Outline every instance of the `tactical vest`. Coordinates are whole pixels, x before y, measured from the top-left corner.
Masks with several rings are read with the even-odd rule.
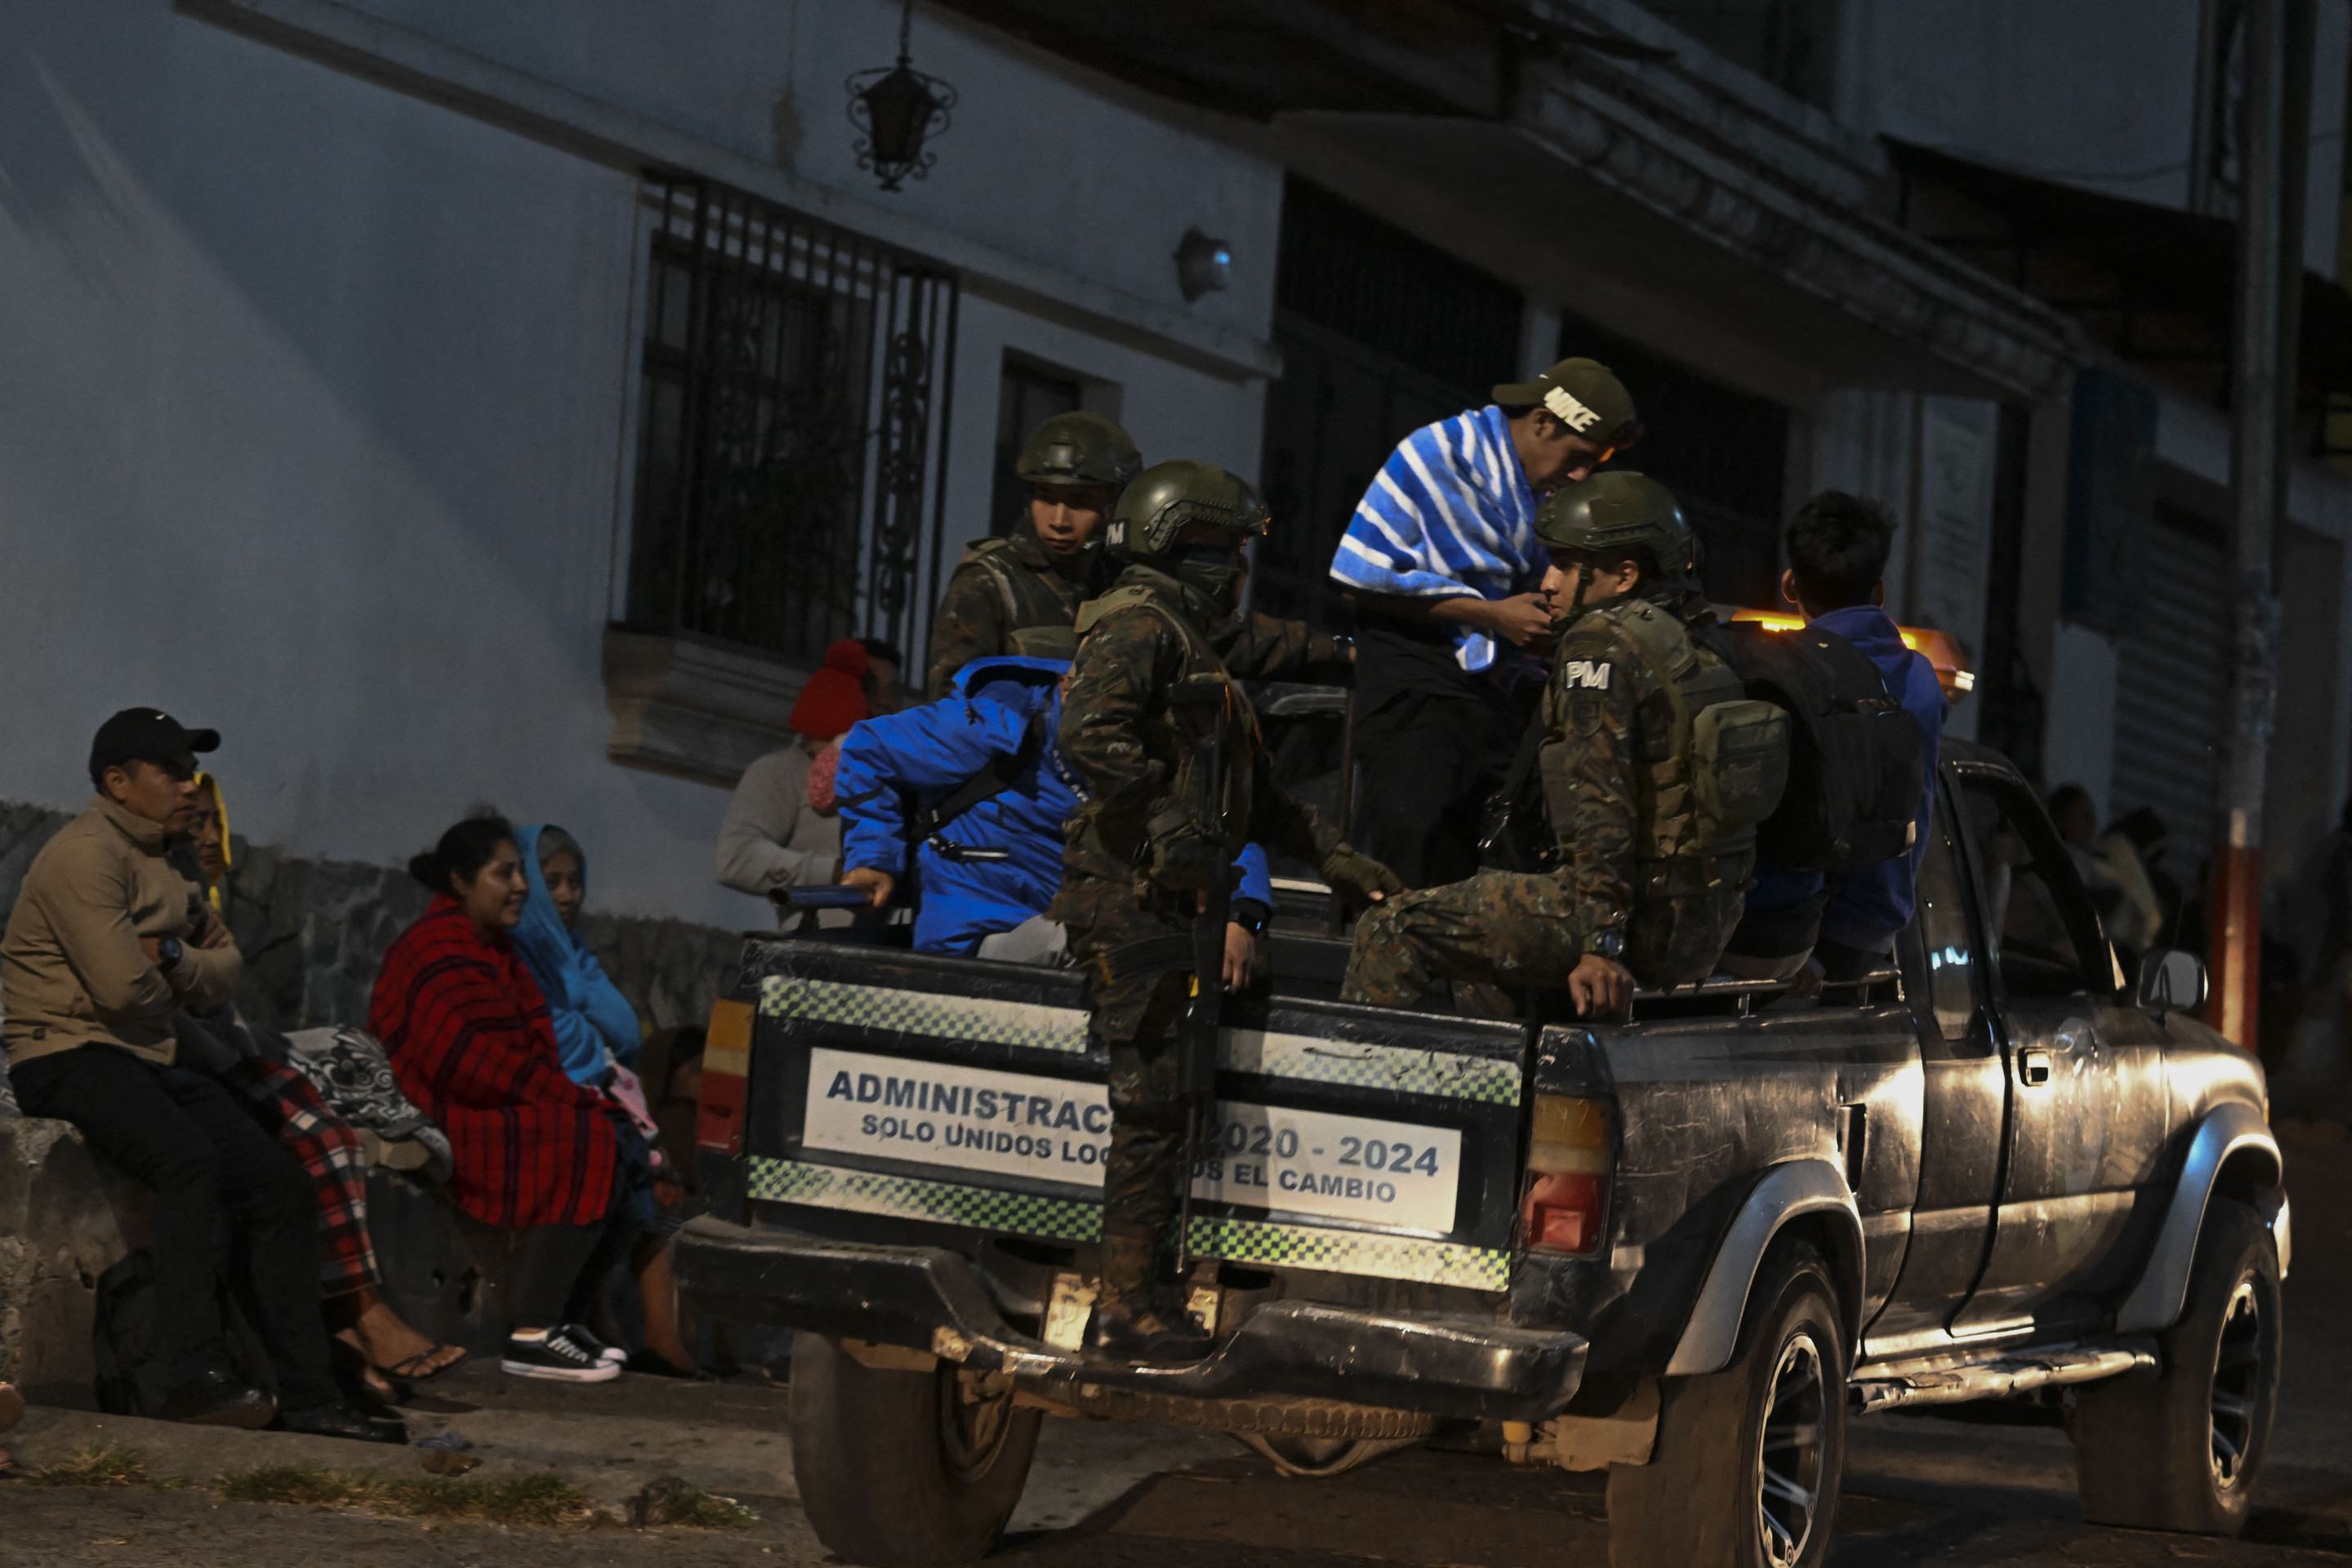
[[[1633,649],[1633,667],[1616,673],[1635,682],[1637,695],[1663,694],[1673,716],[1669,736],[1645,738],[1635,760],[1635,848],[1646,890],[1678,894],[1744,880],[1751,868],[1757,827],[1779,804],[1788,773],[1789,720],[1781,709],[1747,696],[1744,681],[1717,656],[1696,643],[1680,616],[1645,599],[1602,606],[1593,613],[1603,616]],[[1570,689],[1564,679],[1555,679],[1546,696],[1546,728],[1555,737],[1566,734]]]
[[[1049,568],[1041,570],[1021,560],[1015,540],[996,537],[970,545],[957,569],[971,568],[982,574],[994,588],[1001,603],[1009,646],[1004,652],[1019,656],[1067,661],[1075,656],[1077,635],[1071,625],[1078,585],[1072,584],[1066,593],[1058,590]]]
[[[1081,640],[1097,624],[1112,615],[1140,606],[1175,631],[1185,650],[1183,666],[1175,678],[1181,681],[1204,676],[1213,678],[1224,687],[1224,737],[1222,821],[1214,827],[1224,838],[1228,855],[1238,856],[1248,840],[1255,761],[1259,746],[1258,724],[1253,706],[1204,636],[1186,617],[1169,607],[1147,586],[1129,583],[1087,603],[1078,614],[1074,635]],[[1172,761],[1169,792],[1151,806],[1154,820],[1163,826],[1166,813],[1197,809],[1202,789],[1197,773],[1204,735],[1187,731],[1185,720],[1171,707],[1160,710],[1144,737],[1146,753]]]

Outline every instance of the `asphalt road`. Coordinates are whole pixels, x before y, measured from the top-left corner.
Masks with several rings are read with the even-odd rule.
[[[308,1509],[224,1503],[201,1487],[97,1491],[0,1480],[0,1563],[14,1567],[164,1560],[180,1568],[239,1568],[310,1561],[371,1565],[645,1563],[668,1568],[827,1563],[793,1499],[781,1391],[761,1386],[691,1387],[632,1379],[594,1390],[515,1384],[476,1373],[419,1409],[419,1426],[456,1425],[493,1461],[562,1468],[601,1499],[620,1500],[654,1475],[677,1473],[744,1499],[761,1518],[742,1533],[435,1528]],[[2074,1501],[2071,1447],[2058,1431],[1887,1415],[1855,1424],[1833,1563],[1846,1568],[1931,1563],[2104,1564],[2190,1562],[2232,1564],[2352,1563],[2352,1355],[2339,1329],[2352,1280],[2352,1150],[2342,1141],[2290,1144],[2298,1247],[2288,1290],[2288,1378],[2270,1468],[2250,1530],[2236,1542],[2087,1528]],[[1327,1568],[1369,1563],[1429,1568],[1543,1568],[1606,1563],[1599,1478],[1511,1468],[1479,1455],[1435,1451],[1402,1453],[1331,1481],[1284,1479],[1224,1439],[1183,1433],[1050,1422],[1026,1500],[999,1558],[1009,1568]],[[105,1435],[147,1452],[157,1473],[203,1478],[225,1465],[318,1458],[284,1438],[115,1423]],[[15,1439],[30,1461],[88,1439],[91,1418],[37,1413]]]

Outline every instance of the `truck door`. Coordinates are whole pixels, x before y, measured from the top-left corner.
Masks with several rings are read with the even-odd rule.
[[[1869,1352],[1874,1357],[1900,1356],[1937,1346],[1982,1271],[1991,1237],[2005,1155],[2009,1077],[1986,993],[1979,984],[1961,853],[1948,821],[1949,807],[1941,790],[1917,883],[1916,918],[1899,950],[1919,1035],[1923,1080],[1916,1137],[1917,1186],[1899,1279],[1880,1316],[1869,1326]]]
[[[1990,1253],[1953,1331],[1983,1334],[2056,1321],[2070,1299],[2095,1316],[2090,1299],[2114,1283],[2131,1263],[2134,1200],[2162,1156],[2168,1117],[2162,1050],[2142,1031],[2122,1027],[2116,965],[2074,865],[2032,793],[2012,773],[1993,764],[1956,763],[1953,810],[1969,872],[1979,984],[1986,987],[2011,1090],[2007,1156]]]

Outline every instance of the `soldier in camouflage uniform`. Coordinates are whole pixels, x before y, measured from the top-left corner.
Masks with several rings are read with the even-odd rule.
[[[1580,1016],[1621,1014],[1637,984],[1657,989],[1696,981],[1713,970],[1739,917],[1754,863],[1754,830],[1778,802],[1787,769],[1787,716],[1770,705],[1748,700],[1740,679],[1690,635],[1709,613],[1685,588],[1695,552],[1693,536],[1670,492],[1637,472],[1606,471],[1561,488],[1539,510],[1536,529],[1553,560],[1544,585],[1563,631],[1541,715],[1547,731],[1537,759],[1555,860],[1538,873],[1483,870],[1465,880],[1391,900],[1358,924],[1342,999],[1398,1006],[1419,1005],[1438,979],[1523,988],[1568,987]]]
[[[1066,828],[1064,880],[1051,914],[1068,928],[1071,952],[1088,974],[1091,1043],[1108,1053],[1113,1129],[1106,1172],[1102,1289],[1090,1343],[1104,1352],[1139,1360],[1179,1359],[1206,1352],[1207,1339],[1157,1282],[1159,1247],[1177,1210],[1186,1124],[1178,1085],[1179,1037],[1192,979],[1185,939],[1208,892],[1249,837],[1318,865],[1336,890],[1362,900],[1402,889],[1387,869],[1345,846],[1331,826],[1274,786],[1252,707],[1202,629],[1231,613],[1244,575],[1243,544],[1265,527],[1265,515],[1247,484],[1213,465],[1171,461],[1148,469],[1129,487],[1113,513],[1108,545],[1125,563],[1110,592],[1081,612],[1076,658],[1066,687],[1057,746],[1083,796]],[[1200,725],[1170,700],[1181,682],[1217,682],[1225,758],[1220,820],[1204,820]]]
[[[1081,412],[1047,418],[1026,438],[1014,468],[1032,488],[1032,495],[1010,536],[971,544],[949,580],[930,631],[926,686],[929,700],[950,695],[954,673],[976,658],[1018,655],[1068,660],[1075,649],[1074,620],[1082,603],[1104,590],[1108,578],[1097,534],[1119,493],[1142,466],[1134,443],[1122,427],[1097,415]],[[1346,640],[1310,631],[1302,622],[1233,615],[1229,609],[1208,632],[1229,671],[1244,679],[1349,679]]]

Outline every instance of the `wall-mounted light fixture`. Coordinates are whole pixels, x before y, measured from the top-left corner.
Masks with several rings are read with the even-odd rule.
[[[905,0],[896,66],[855,73],[847,80],[849,122],[864,134],[856,146],[859,166],[878,174],[883,191],[898,191],[904,177],[923,178],[937,158],[925,149],[927,141],[948,129],[957,96],[950,84],[911,68],[909,45],[913,0]]]
[[[1174,254],[1181,290],[1188,301],[1193,301],[1211,292],[1229,288],[1233,257],[1230,246],[1224,241],[1209,237],[1194,226],[1187,230]]]

